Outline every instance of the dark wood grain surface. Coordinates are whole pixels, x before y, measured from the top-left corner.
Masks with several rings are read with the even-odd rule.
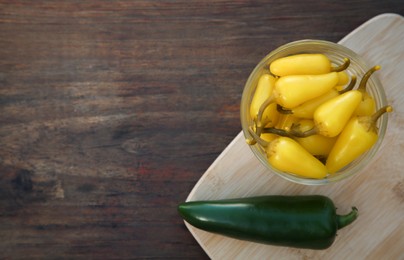
[[[291,1],[101,1],[11,1],[0,1],[0,258],[11,259],[29,258],[46,259],[104,259],[143,258],[205,259],[206,255],[185,227],[176,210],[176,205],[184,200],[204,172],[241,129],[239,118],[239,105],[244,83],[257,62],[273,49],[287,42],[307,38],[338,41],[362,23],[379,14],[389,12],[404,14],[403,1]]]

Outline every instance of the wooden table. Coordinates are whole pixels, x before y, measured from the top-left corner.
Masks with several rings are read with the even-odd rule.
[[[200,177],[235,136],[240,132],[239,105],[244,83],[257,62],[271,50],[287,42],[307,38],[338,41],[358,26],[378,14],[390,12],[404,14],[402,1],[200,1],[70,1],[0,1],[0,258],[13,259],[29,258],[44,259],[100,259],[147,258],[204,259],[208,257],[184,225],[176,210],[176,205],[184,200]]]

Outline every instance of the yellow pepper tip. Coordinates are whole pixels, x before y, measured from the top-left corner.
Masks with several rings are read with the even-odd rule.
[[[386,112],[392,112],[393,111],[393,107],[391,106],[387,106],[386,108]]]
[[[376,65],[374,68],[375,72],[376,71],[381,69],[381,66],[380,65]]]

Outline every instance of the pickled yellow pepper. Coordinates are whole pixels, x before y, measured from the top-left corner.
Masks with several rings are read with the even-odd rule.
[[[308,119],[312,119],[315,111],[320,105],[333,98],[350,90],[352,90],[356,83],[356,77],[354,76],[353,75],[350,83],[346,88],[339,91],[335,88],[332,89],[326,93],[320,96],[310,100],[290,110],[286,110],[281,107],[278,106],[278,109],[281,113],[292,114],[297,117],[302,118]]]
[[[337,85],[340,86],[342,86],[348,83],[349,81],[349,76],[346,71],[340,71],[339,73],[338,71],[338,76],[339,80]]]
[[[391,106],[385,106],[371,116],[353,117],[346,126],[339,136],[326,161],[326,167],[330,173],[334,173],[346,166],[365,152],[369,150],[376,142],[378,138],[376,123],[379,117],[386,112],[390,112],[393,110]]]
[[[336,73],[338,73],[338,76],[339,80],[337,84],[336,89],[337,90],[339,91],[344,89],[344,87],[349,81],[350,76],[348,74],[346,71],[341,71]],[[354,76],[353,74],[351,77]]]
[[[272,91],[273,91],[276,79],[271,75],[267,74],[263,74],[259,79],[251,102],[250,109],[250,115],[252,119],[257,118],[258,113],[261,106],[264,102],[267,99],[272,95]],[[270,120],[270,118],[268,115],[268,120]],[[264,113],[266,113],[265,110]],[[264,117],[267,118],[267,116]]]
[[[331,63],[327,56],[320,54],[298,54],[294,55],[288,56],[277,59],[271,63],[269,67],[272,74],[281,77],[291,75],[312,75],[325,74],[334,71],[341,71],[347,68],[350,64],[350,60],[346,58],[343,64],[337,67],[332,67]]]
[[[336,86],[338,80],[338,76],[336,72],[330,72],[330,73],[318,75],[295,75],[285,76],[280,78],[276,81],[275,86],[273,93],[275,99],[277,103],[283,107],[288,108],[293,108],[309,100],[317,97],[322,95],[326,93]]]
[[[280,171],[286,172],[310,178],[323,179],[327,174],[327,170],[324,164],[323,164],[316,158],[307,151],[299,144],[291,138],[281,136],[274,139],[270,142],[267,142],[258,137],[254,131],[250,127],[249,132],[258,143],[265,148],[268,161],[272,166]]]
[[[296,138],[296,141],[304,148],[313,155],[326,157],[328,156],[336,141],[337,137],[327,137],[319,134],[316,134],[301,138]],[[308,131],[314,127],[314,123],[312,120],[304,119],[299,121],[299,126],[300,130],[304,132]]]
[[[356,90],[352,90],[347,92],[329,100],[321,105],[315,110],[314,116],[314,121],[319,134],[329,137],[333,137],[338,135],[343,129],[351,117],[361,101],[362,97],[362,93]]]
[[[362,100],[359,105],[355,112],[356,115],[361,116],[369,116],[373,114],[376,110],[376,104],[374,99],[369,94],[366,90],[366,87],[368,80],[373,73],[381,69],[382,68],[378,65],[371,68],[371,69],[366,72],[361,81],[357,90],[361,92],[362,94]]]

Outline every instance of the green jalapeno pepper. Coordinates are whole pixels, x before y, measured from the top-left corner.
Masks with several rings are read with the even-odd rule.
[[[337,231],[353,222],[357,217],[357,210],[354,206],[349,214],[341,216],[336,214],[336,209],[332,200],[327,197],[318,195],[311,195],[309,196],[266,196],[247,198],[210,201],[198,201],[181,203],[178,207],[179,214],[190,224],[200,229],[210,232],[216,233],[238,239],[280,246],[315,249],[324,249],[330,247],[333,243],[335,239]]]

